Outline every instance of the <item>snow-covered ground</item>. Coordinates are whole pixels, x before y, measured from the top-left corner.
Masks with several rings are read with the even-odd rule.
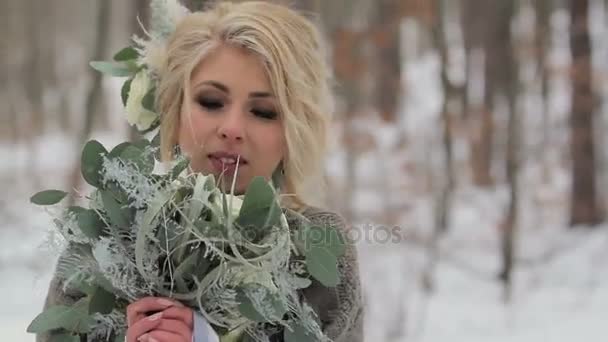
[[[510,341],[514,342],[543,341],[605,341],[605,321],[608,311],[608,232],[605,227],[590,232],[586,230],[570,230],[558,224],[560,220],[543,219],[542,212],[524,210],[518,255],[521,261],[516,274],[513,300],[508,304],[504,303],[501,283],[496,278],[500,260],[497,226],[504,203],[504,193],[499,190],[488,192],[470,190],[457,192],[452,229],[441,241],[439,262],[435,271],[435,287],[432,293],[423,290],[421,279],[427,259],[423,242],[430,220],[429,201],[422,197],[411,199],[407,212],[396,231],[404,235],[391,235],[388,243],[387,230],[364,220],[354,225],[377,238],[359,242],[362,277],[365,292],[367,341]],[[27,325],[41,308],[56,257],[44,248],[51,216],[28,203],[29,196],[39,189],[52,187],[65,188],[68,158],[73,152],[70,140],[49,136],[37,142],[40,184],[28,183],[32,176],[27,171],[26,147],[2,146],[0,150],[1,160],[15,160],[2,165],[0,204],[0,324],[1,341],[33,341],[34,337],[25,332]],[[53,156],[39,151],[61,151]],[[552,210],[564,208],[546,208],[550,219]],[[111,144],[112,138],[100,139]],[[376,204],[368,202],[368,209]]]

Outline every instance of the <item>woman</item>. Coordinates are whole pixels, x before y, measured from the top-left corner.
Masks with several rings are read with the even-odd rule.
[[[299,211],[315,225],[333,225],[347,235],[345,223],[337,214],[307,206],[306,190],[311,190],[310,180],[319,174],[326,147],[326,136],[332,105],[330,86],[330,70],[325,62],[320,35],[312,23],[287,7],[263,2],[219,3],[206,11],[190,14],[180,21],[168,41],[165,57],[161,58],[156,102],[162,115],[161,134],[161,152],[164,160],[171,160],[176,146],[191,158],[191,166],[197,171],[231,179],[238,166],[235,192],[242,193],[254,176],[263,176],[269,179],[275,175],[281,175],[282,192],[286,194],[283,205]],[[362,341],[362,304],[355,247],[350,243],[339,261],[341,282],[336,288],[327,288],[317,282],[302,291],[303,297],[316,311],[326,336],[335,341]],[[132,303],[127,310],[127,341],[172,342],[209,341],[214,339],[199,332],[209,326],[191,309],[169,299],[148,297]],[[78,294],[61,292],[61,279],[53,279],[46,305],[58,304],[73,301]],[[277,334],[270,339],[280,341],[283,334]]]

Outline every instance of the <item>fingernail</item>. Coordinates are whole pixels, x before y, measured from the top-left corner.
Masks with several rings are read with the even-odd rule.
[[[147,319],[150,321],[155,321],[161,318],[162,316],[162,312],[158,312],[160,313],[157,313],[148,317]]]
[[[175,302],[167,299],[161,298],[160,297],[157,301],[158,304],[168,307],[171,306],[177,306],[179,307],[184,306],[181,303]]]
[[[160,342],[158,340],[152,337],[151,336],[148,340],[148,342]]]
[[[149,335],[147,334],[145,334],[138,337],[137,341],[141,342],[145,342],[149,341],[148,339]]]
[[[163,306],[169,307],[170,306],[174,306],[175,304],[175,303],[169,300],[163,298],[159,298],[157,301],[157,303]]]

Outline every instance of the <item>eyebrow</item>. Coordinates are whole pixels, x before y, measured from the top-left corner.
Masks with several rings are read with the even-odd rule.
[[[198,87],[197,88],[202,85],[208,85],[212,86],[225,93],[230,94],[230,91],[227,86],[219,82],[211,80],[207,81],[200,82],[196,87]],[[256,98],[260,98],[273,97],[272,93],[260,91],[255,91],[257,92],[251,92],[248,97]]]

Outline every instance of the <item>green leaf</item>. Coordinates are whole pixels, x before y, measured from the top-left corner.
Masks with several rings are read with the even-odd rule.
[[[130,224],[130,220],[125,209],[123,209],[122,205],[118,202],[114,196],[110,191],[105,190],[101,192],[102,202],[110,220],[110,223],[115,226],[124,228],[128,228]]]
[[[131,78],[129,78],[129,79],[125,81],[121,89],[121,97],[123,105],[124,106],[126,106],[128,99],[130,91],[131,84],[133,79]]]
[[[57,334],[55,333],[50,336],[48,341],[51,342],[80,342],[80,337],[76,335],[72,335],[65,333],[61,334]]]
[[[176,164],[171,171],[171,179],[174,180],[189,166],[190,160],[187,158],[181,158]]]
[[[52,205],[56,204],[66,197],[68,193],[63,191],[57,190],[48,190],[42,191],[37,193],[30,198],[31,202],[38,205]]]
[[[308,272],[315,278],[327,287],[335,287],[339,282],[339,276],[336,256],[327,249],[313,246],[306,251],[306,263]]]
[[[104,74],[117,77],[128,77],[133,75],[137,72],[137,68],[131,64],[122,62],[114,62],[94,61],[90,61],[90,66],[96,70]]]
[[[132,145],[132,143],[130,142],[124,142],[117,145],[112,149],[108,155],[108,158],[112,159],[120,157],[121,154],[127,147]]]
[[[155,96],[156,88],[152,88],[148,90],[148,91],[145,95],[142,100],[142,107],[146,109],[153,112],[156,112],[155,105]]]
[[[114,342],[122,342],[126,341],[126,337],[125,333],[122,333],[115,337]]]
[[[237,294],[236,299],[239,303],[238,309],[243,316],[257,322],[269,322],[281,319],[288,309],[286,304],[282,301],[280,297],[265,287],[258,284],[249,283],[237,289]]]
[[[113,59],[118,62],[133,60],[138,58],[139,56],[139,52],[138,54],[137,50],[132,47],[126,47],[124,48],[114,55]]]
[[[79,333],[87,333],[91,330],[91,326],[94,322],[93,318],[88,313],[88,299],[86,297],[71,306],[64,306],[62,305],[50,307],[36,317],[30,324],[27,329],[27,332],[32,333],[41,333],[56,329],[63,328],[70,332]]]
[[[134,145],[131,145],[124,148],[120,155],[120,159],[126,162],[131,162],[137,167],[138,171],[144,175],[149,175],[153,170],[155,161],[153,155],[138,147]]]
[[[297,322],[293,322],[292,327],[291,325],[292,330],[285,328],[284,331],[284,342],[314,342],[318,340],[303,326]]]
[[[98,188],[102,187],[102,177],[100,173],[103,167],[103,158],[107,151],[102,144],[95,140],[92,140],[87,143],[83,149],[81,159],[81,170],[83,177],[87,183]]]
[[[106,226],[102,219],[93,209],[87,209],[77,214],[77,219],[78,225],[84,235],[90,238],[95,239],[99,238],[102,234],[103,230]]]
[[[91,297],[88,309],[89,314],[99,313],[103,314],[107,314],[111,313],[114,308],[115,303],[116,299],[115,295],[107,291],[101,287],[97,287]]]
[[[151,201],[148,207],[144,213],[143,218],[137,233],[135,244],[135,258],[137,267],[142,276],[147,279],[147,270],[144,264],[144,256],[146,252],[146,245],[148,242],[148,236],[152,234],[155,227],[152,223],[156,217],[162,211],[164,206],[171,200],[173,194],[171,189],[162,189]]]
[[[338,230],[330,226],[324,228],[317,226],[312,226],[305,230],[306,238],[305,244],[307,249],[313,247],[325,249],[337,258],[343,255],[345,251],[346,245],[343,237]]]
[[[240,211],[239,215],[236,221],[237,225],[243,230],[243,234],[254,242],[261,238],[266,231],[271,228],[280,224],[281,210],[276,199],[276,194],[268,182],[262,177],[255,177],[249,185],[246,191]]]

